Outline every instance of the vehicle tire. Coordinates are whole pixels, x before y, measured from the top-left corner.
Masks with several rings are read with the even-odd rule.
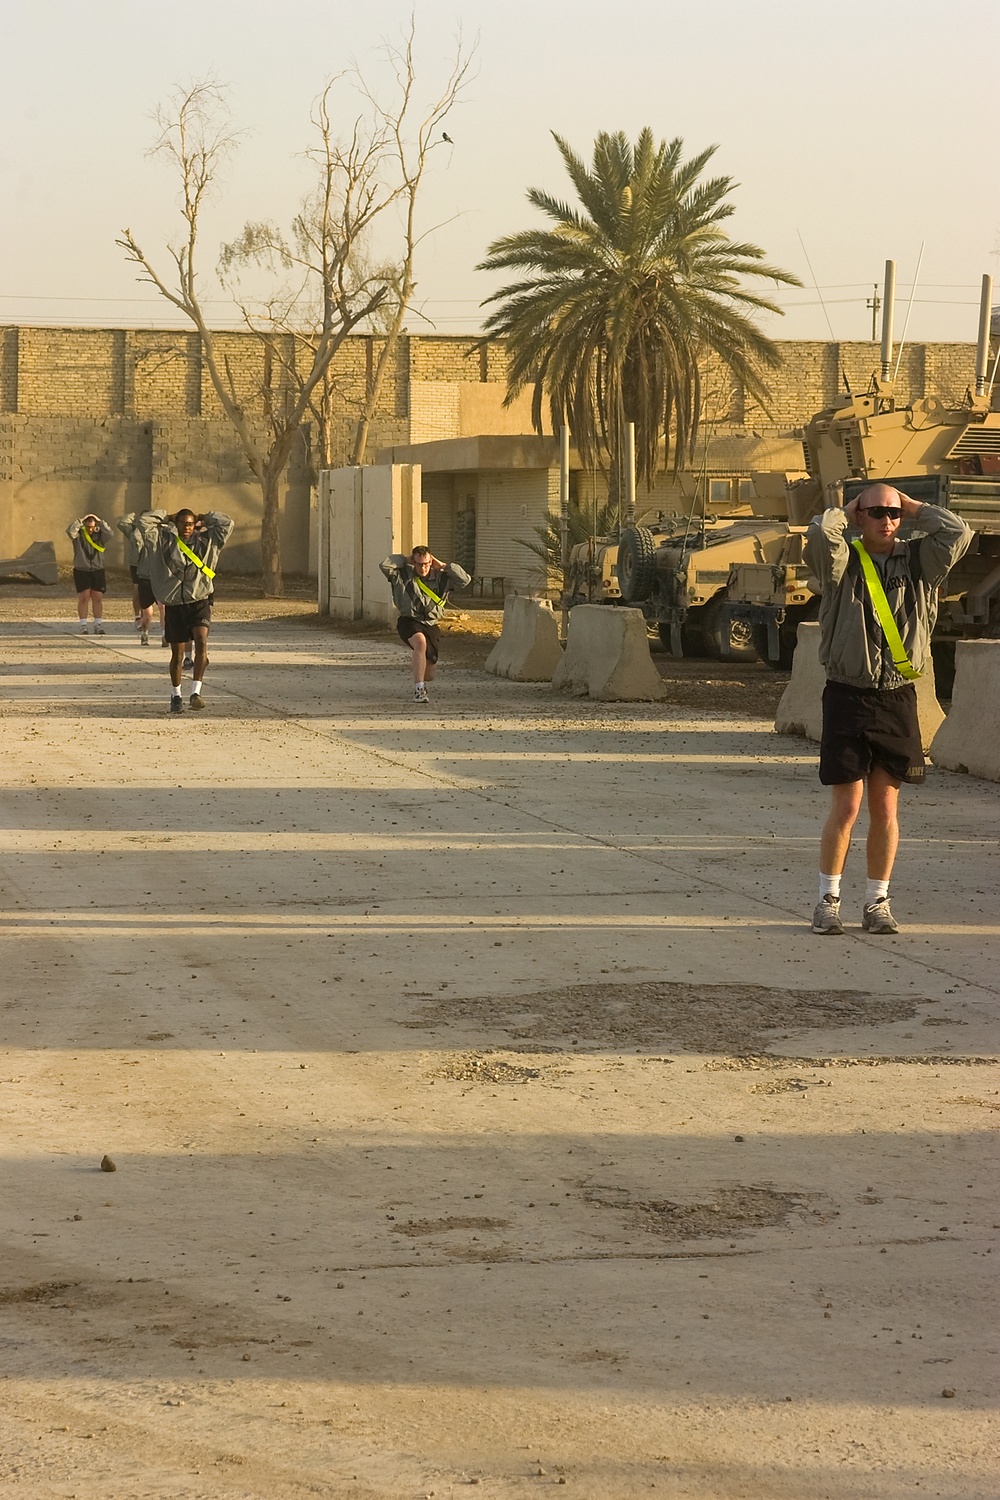
[[[956,643],[950,640],[932,641],[931,649],[935,678],[935,693],[939,701],[951,701],[953,692],[956,664]]]
[[[757,659],[758,651],[753,638],[753,630],[750,622],[737,619],[730,623],[725,615],[726,603],[724,595],[719,594],[699,610],[701,629],[704,641],[706,655],[715,660],[753,661]],[[731,645],[727,655],[723,649],[726,628],[729,629]]]
[[[639,604],[647,601],[652,593],[656,575],[655,553],[656,547],[652,533],[646,527],[629,527],[623,532],[619,542],[617,562],[617,576],[623,604]]]
[[[776,671],[790,671],[792,667],[792,660],[797,642],[797,629],[800,622],[816,620],[818,612],[818,600],[796,610],[789,610],[779,629],[779,656],[777,661],[770,660],[768,653],[768,634],[766,625],[758,625],[753,628],[754,643],[761,661]]]

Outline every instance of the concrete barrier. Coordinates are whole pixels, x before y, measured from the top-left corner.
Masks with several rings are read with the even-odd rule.
[[[503,625],[500,637],[485,663],[485,670],[495,675],[526,682],[550,681],[563,657],[556,616],[547,602],[518,595],[509,595],[505,601]]]
[[[665,686],[650,657],[646,623],[641,610],[597,605],[578,605],[570,611],[566,651],[552,678],[552,687],[604,701],[659,701],[666,697]]]
[[[820,625],[814,622],[803,622],[798,626],[795,652],[793,656],[791,679],[780,700],[775,721],[776,732],[792,735],[801,735],[816,742],[820,741],[822,729],[822,695],[826,680],[825,670],[819,661]],[[926,754],[945,717],[936,697],[933,665],[929,661],[924,674],[916,683],[918,716],[921,732],[922,746]]]
[[[55,585],[58,581],[58,572],[54,544],[49,542],[34,542],[23,554],[16,558],[0,561],[0,579],[26,575],[43,585]]]
[[[950,712],[931,743],[931,755],[935,765],[993,781],[1000,781],[1000,641],[990,640],[958,641],[956,649],[956,671]]]
[[[775,729],[779,733],[803,736],[811,740],[820,741],[822,725],[822,692],[826,682],[825,671],[818,659],[820,628],[815,622],[802,622],[798,626],[790,680],[781,697],[776,714]]]

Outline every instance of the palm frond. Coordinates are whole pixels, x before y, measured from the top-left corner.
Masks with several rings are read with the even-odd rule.
[[[638,478],[650,484],[662,454],[676,468],[693,454],[701,412],[703,367],[710,358],[762,405],[768,400],[765,372],[779,363],[778,347],[754,324],[753,315],[782,309],[747,281],[798,287],[798,277],[767,262],[760,246],[729,238],[722,224],[734,213],[732,177],[702,175],[718,148],[713,144],[685,160],[682,138],[660,143],[646,127],[632,145],[623,132],[602,132],[595,140],[589,167],[559,134],[552,136],[579,201],[579,207],[539,188],[528,191],[529,202],[548,219],[551,227],[522,231],[492,242],[479,269],[515,273],[516,278],[486,298],[485,336],[504,338],[509,354],[508,401],[530,386],[534,427],[541,432],[545,410],[554,425],[568,420],[584,465],[591,466],[609,457],[615,470],[625,421],[635,423]]]

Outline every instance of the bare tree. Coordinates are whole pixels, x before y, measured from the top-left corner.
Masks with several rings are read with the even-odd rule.
[[[387,297],[379,313],[384,331],[380,351],[366,387],[365,399],[359,418],[351,462],[358,465],[364,463],[372,419],[379,402],[387,372],[416,289],[415,260],[418,247],[429,231],[419,234],[417,226],[418,199],[431,152],[451,142],[443,133],[443,125],[465,85],[475,48],[465,53],[459,40],[451,70],[436,98],[432,99],[410,135],[415,93],[414,30],[412,25],[401,47],[386,49],[395,75],[398,106],[394,111],[381,110],[372,94],[366,90],[373,108],[378,109],[400,184],[403,209],[403,253],[389,285]]]
[[[415,29],[412,21],[400,45],[385,44],[384,53],[395,85],[387,104],[355,67],[345,78],[366,106],[370,140],[379,142],[384,179],[393,183],[392,196],[380,206],[379,213],[393,204],[399,214],[400,247],[397,259],[374,263],[367,243],[359,236],[352,247],[351,267],[358,281],[382,285],[385,297],[365,320],[372,339],[361,399],[342,382],[329,361],[308,402],[317,425],[319,462],[328,467],[335,461],[336,414],[345,408],[355,413],[356,428],[349,462],[361,465],[365,460],[371,427],[416,289],[415,262],[420,244],[439,226],[419,231],[418,202],[432,153],[452,143],[442,128],[467,83],[475,52],[475,42],[466,50],[459,36],[450,68],[438,93],[426,101],[419,98],[415,54]],[[270,332],[283,334],[314,356],[322,327],[314,307],[315,283],[267,307],[266,320]],[[224,273],[233,274],[266,251],[287,266],[287,247],[259,233],[261,226],[247,226],[258,231],[254,239],[240,241],[224,249]],[[308,153],[324,178],[336,147],[331,130],[326,93],[314,119],[320,143]],[[293,228],[300,248],[308,238],[318,239],[319,203],[308,199]],[[299,378],[294,367],[287,372],[294,383]]]
[[[470,66],[460,49],[444,92],[419,123],[412,148],[408,140],[415,82],[412,26],[401,50],[391,51],[398,95],[391,105],[381,105],[356,70],[330,81],[311,113],[316,142],[305,154],[316,171],[315,185],[293,222],[290,238],[269,222],[248,222],[236,240],[222,247],[217,273],[240,307],[245,326],[264,346],[258,412],[251,412],[205,315],[199,279],[199,234],[206,197],[237,140],[229,126],[223,90],[214,81],[203,81],[180,93],[158,119],[161,134],[153,149],[169,158],[180,178],[184,240],[168,249],[173,266],[169,278],[159,272],[128,229],[117,242],[157,291],[190,319],[199,334],[209,378],[263,494],[261,538],[264,593],[275,596],[282,592],[279,493],[288,460],[307,416],[319,414],[323,460],[331,460],[332,362],[347,336],[389,306],[385,333],[397,340],[414,287],[413,260],[418,241],[413,214],[434,131],[454,102]],[[373,265],[368,252],[375,223],[400,201],[404,206],[404,252],[394,265]],[[362,108],[342,136],[335,130],[331,107],[334,92],[345,80],[361,90]],[[278,277],[267,297],[252,302],[242,295],[240,281],[252,268]],[[369,423],[388,361],[384,346],[376,377],[368,383],[363,414]]]

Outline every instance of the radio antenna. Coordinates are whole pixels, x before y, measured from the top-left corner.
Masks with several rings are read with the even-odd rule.
[[[899,371],[910,315],[914,300],[925,244],[921,242],[912,284],[900,342],[898,347],[896,363],[893,372],[894,381]]]
[[[831,342],[836,343],[838,342],[834,333],[828,311],[801,233],[797,228],[796,232],[809,270],[812,277],[812,281],[824,313],[830,335]]]

